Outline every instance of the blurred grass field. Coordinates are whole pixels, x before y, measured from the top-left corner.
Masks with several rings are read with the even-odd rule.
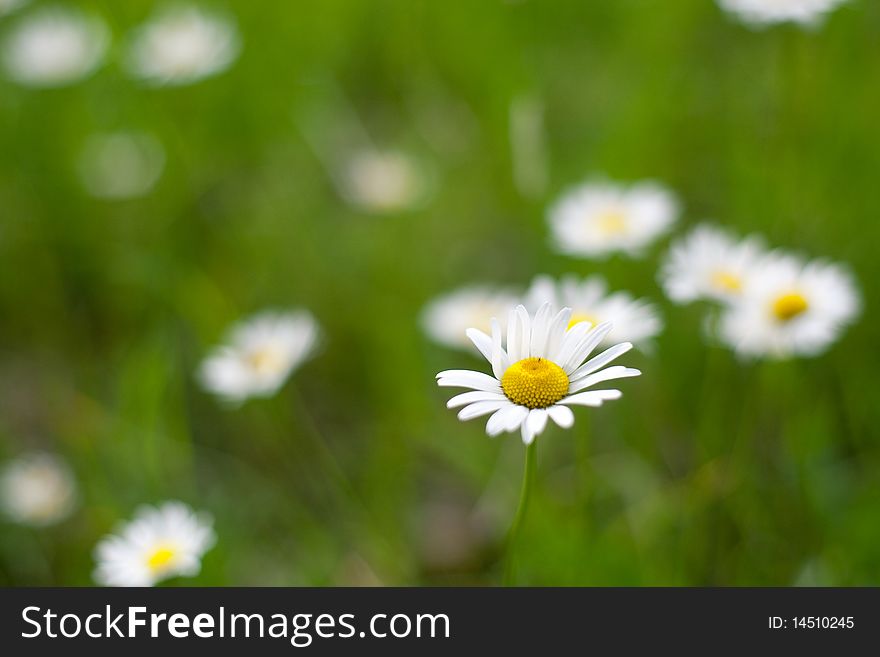
[[[419,311],[433,296],[471,282],[525,285],[536,273],[603,273],[612,285],[658,302],[668,325],[652,352],[628,357],[645,375],[625,385],[623,401],[598,409],[579,409],[573,431],[550,430],[539,439],[539,474],[521,549],[520,581],[537,585],[880,585],[880,408],[876,388],[880,210],[880,3],[853,0],[813,31],[786,26],[754,31],[725,16],[711,0],[463,3],[326,0],[312,3],[228,3],[243,39],[242,56],[226,74],[189,87],[151,89],[136,85],[111,62],[87,81],[58,90],[33,90],[0,78],[0,458],[40,448],[67,458],[81,487],[79,510],[61,525],[37,531],[6,523],[0,529],[0,583],[8,585],[90,585],[93,545],[139,504],[179,498],[214,515],[218,540],[198,577],[175,583],[204,585],[495,584],[500,578],[500,549],[515,508],[525,450],[517,437],[488,440],[480,423],[459,423],[433,379],[438,370],[479,365],[477,359],[430,344],[418,325]],[[561,190],[595,173],[621,180],[658,179],[676,191],[686,208],[676,233],[706,218],[797,251],[850,263],[861,285],[865,312],[828,353],[816,359],[746,364],[702,339],[702,308],[670,305],[654,279],[664,240],[641,259],[578,260],[557,255],[548,247],[545,209]],[[229,410],[200,389],[193,375],[202,357],[234,321],[263,308],[311,309],[324,329],[322,348],[275,397]],[[338,138],[353,114],[377,144],[411,151],[433,169],[435,194],[425,208],[384,218],[363,214],[342,201],[312,140]],[[152,132],[166,148],[166,170],[151,195],[133,201],[101,201],[85,194],[75,164],[89,134],[122,129]],[[543,105],[549,185],[526,196],[514,184],[509,123],[511,102],[530,98]],[[102,14],[119,38],[149,15],[152,2],[77,2]],[[0,40],[17,17],[0,17]]]

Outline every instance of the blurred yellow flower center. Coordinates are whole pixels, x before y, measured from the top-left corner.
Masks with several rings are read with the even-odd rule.
[[[626,216],[621,210],[611,209],[603,212],[598,219],[598,228],[601,233],[607,235],[614,235],[626,232],[627,228]]]
[[[162,546],[153,551],[147,560],[147,564],[150,570],[155,571],[161,570],[169,565],[176,555],[176,551],[170,547]]]
[[[717,288],[725,292],[736,293],[741,292],[742,282],[739,276],[722,270],[718,270],[712,275],[711,282]]]
[[[519,361],[510,366],[503,375],[501,381],[502,390],[513,403],[525,406],[531,409],[548,407],[560,400],[567,394],[569,387],[569,379],[561,367],[552,361],[540,358],[531,357]]]
[[[263,374],[270,374],[281,370],[284,364],[284,359],[281,350],[275,347],[269,346],[254,349],[254,350],[247,354],[246,359],[248,364],[256,373]]]
[[[778,297],[773,304],[773,313],[778,320],[785,322],[789,321],[806,311],[808,308],[808,303],[805,297],[799,293],[788,293]]]
[[[598,323],[597,319],[592,315],[584,313],[573,313],[570,321],[568,325],[569,329],[579,323],[584,321],[589,322],[592,326],[596,326]]]

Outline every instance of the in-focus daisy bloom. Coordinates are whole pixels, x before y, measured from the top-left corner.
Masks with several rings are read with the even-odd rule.
[[[97,583],[107,586],[153,586],[158,582],[172,577],[197,575],[201,567],[201,559],[205,552],[212,547],[216,539],[210,516],[195,512],[184,503],[171,501],[156,507],[141,507],[130,522],[120,528],[116,533],[104,537],[95,548],[96,569],[93,576]]]
[[[0,503],[6,516],[17,523],[39,527],[54,524],[68,517],[75,507],[77,495],[74,477],[68,466],[58,458],[48,453],[33,453],[21,457],[6,464],[0,472]]]
[[[40,9],[21,19],[7,39],[3,49],[3,61],[7,74],[20,84],[36,87],[55,87],[67,85],[88,76],[102,63],[109,41],[109,31],[100,19],[76,10],[58,6]]]
[[[826,350],[836,339],[846,325],[854,321],[860,310],[860,297],[850,272],[841,266],[822,261],[805,262],[794,256],[772,252],[764,260],[755,273],[755,284],[721,316],[718,328],[721,339],[743,356],[779,358],[798,355],[807,356],[817,355]]]
[[[518,303],[517,296],[510,291],[481,285],[462,288],[436,298],[425,307],[421,314],[421,323],[424,330],[431,339],[442,345],[454,348],[472,350],[473,346],[466,334],[467,329],[475,328],[485,333],[490,332],[492,317],[505,317]]]
[[[222,73],[234,62],[240,51],[240,40],[235,24],[229,19],[217,14],[207,12],[193,6],[173,6],[163,10],[137,30],[133,36],[127,53],[126,68],[131,75],[151,85],[186,85]]]
[[[250,397],[268,397],[273,395],[284,383],[292,372],[313,353],[319,332],[317,323],[311,314],[303,310],[282,313],[268,312],[260,314],[234,326],[229,333],[226,343],[216,349],[204,360],[199,373],[200,381],[205,389],[232,403],[240,403]]]
[[[496,318],[491,321],[491,336],[476,329],[468,329],[467,335],[492,366],[492,374],[466,370],[448,370],[437,374],[438,385],[471,389],[450,399],[446,406],[450,408],[462,407],[457,416],[464,421],[490,414],[485,430],[490,437],[520,429],[523,441],[528,445],[544,430],[550,418],[562,428],[572,427],[574,420],[571,405],[599,407],[607,400],[619,399],[621,392],[615,389],[587,390],[599,382],[640,375],[640,370],[620,366],[606,367],[611,361],[632,348],[630,343],[618,344],[590,359],[586,360],[613,327],[608,323],[593,327],[588,321],[569,326],[573,312],[567,307],[556,313],[548,302],[540,307],[533,317],[522,304],[510,312],[504,344],[501,326]]]
[[[549,219],[554,245],[561,252],[572,256],[593,257],[604,256],[613,252],[621,252],[631,256],[637,256],[656,239],[669,230],[678,218],[679,204],[673,194],[665,188],[653,182],[642,182],[627,186],[602,182],[583,184],[567,192],[549,211]]]
[[[603,344],[615,344],[619,342],[632,342],[639,346],[644,346],[663,329],[663,323],[656,308],[649,302],[634,298],[628,293],[623,291],[608,293],[605,280],[597,274],[583,279],[570,275],[557,281],[548,276],[539,276],[534,279],[525,296],[524,306],[534,311],[544,303],[549,303],[555,307],[568,307],[572,309],[570,326],[586,320],[595,326],[609,322],[613,327],[603,339]]]
[[[744,22],[753,26],[758,27],[784,22],[792,22],[807,25],[814,25],[820,22],[828,13],[848,0],[718,0],[719,5],[725,10],[736,15]]]
[[[363,211],[380,214],[405,211],[420,207],[427,199],[429,187],[424,167],[413,157],[403,152],[387,150],[365,150],[356,153],[350,157],[342,173],[341,182],[343,195],[350,204]]]
[[[152,136],[140,133],[119,132],[93,135],[86,143],[78,163],[80,176],[84,186],[89,193],[97,198],[112,199],[123,199],[141,197],[150,191],[161,176],[165,159],[164,151],[160,143]]]
[[[659,279],[666,293],[673,302],[685,303],[700,299],[708,299],[726,302],[734,300],[743,294],[765,252],[762,242],[757,237],[747,237],[739,241],[727,232],[714,226],[703,224],[694,228],[689,234],[673,243],[660,270]]]

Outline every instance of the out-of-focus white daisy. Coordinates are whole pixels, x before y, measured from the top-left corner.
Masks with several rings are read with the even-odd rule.
[[[560,252],[575,256],[597,257],[619,252],[632,256],[640,255],[643,250],[672,226],[678,218],[680,204],[669,190],[653,182],[642,182],[627,186],[604,182],[585,183],[565,193],[549,210],[549,221],[555,246]]]
[[[193,6],[179,5],[165,8],[134,32],[126,58],[126,68],[131,75],[151,85],[186,85],[223,72],[234,62],[240,51],[240,41],[236,26],[229,18]]]
[[[97,583],[107,586],[152,586],[162,580],[178,576],[196,576],[200,570],[202,555],[212,547],[216,539],[211,517],[203,513],[197,513],[181,502],[170,501],[155,507],[146,506],[139,509],[131,521],[118,529],[116,533],[104,537],[95,547],[96,568],[93,576]]]
[[[0,0],[0,16],[3,16],[19,8],[28,2],[28,0]]]
[[[429,337],[439,344],[454,348],[472,350],[472,344],[466,334],[467,329],[475,328],[488,333],[491,329],[491,321],[493,317],[505,317],[518,303],[517,296],[510,291],[487,286],[472,286],[462,288],[436,298],[425,307],[421,314],[421,325]]]
[[[771,253],[766,256],[754,274],[754,283],[726,311],[720,319],[718,327],[720,338],[744,356],[780,358],[795,355],[812,356],[823,352],[834,342],[844,327],[855,319],[860,310],[860,297],[850,272],[841,266],[822,261],[805,262],[799,258],[787,254]]]
[[[312,354],[319,334],[317,322],[309,312],[302,310],[281,313],[271,312],[262,313],[234,326],[231,330],[225,344],[215,349],[205,360],[200,368],[199,377],[204,388],[231,403],[240,403],[250,397],[268,397],[273,395],[285,382],[293,370]]]
[[[3,46],[3,62],[8,75],[21,84],[36,87],[57,87],[72,83],[89,75],[102,63],[109,41],[109,32],[104,23],[96,17],[74,9],[51,6],[35,11],[18,22]]]
[[[471,389],[448,400],[447,408],[463,407],[457,416],[463,421],[490,414],[486,427],[489,437],[520,429],[524,443],[529,444],[545,429],[549,418],[563,428],[570,428],[575,420],[570,405],[601,406],[604,401],[620,398],[621,392],[615,389],[586,390],[599,382],[640,375],[640,370],[620,366],[604,367],[633,346],[629,343],[618,344],[587,361],[586,359],[612,328],[610,322],[594,327],[588,322],[581,322],[569,328],[572,312],[568,307],[556,313],[548,302],[540,307],[533,317],[522,304],[509,313],[504,347],[501,325],[496,318],[491,321],[491,336],[476,329],[469,329],[466,334],[491,364],[492,375],[470,370],[448,370],[437,374],[438,385]]]
[[[737,240],[727,232],[711,225],[702,224],[696,227],[687,235],[673,243],[660,270],[660,281],[670,299],[678,303],[685,303],[703,298],[726,302],[736,299],[742,294],[765,251],[762,241],[755,237]]]
[[[568,307],[572,309],[570,326],[586,320],[595,326],[609,321],[613,327],[603,340],[603,344],[615,344],[619,342],[632,342],[639,346],[644,346],[663,329],[663,323],[656,308],[648,301],[633,298],[629,293],[621,291],[608,294],[606,281],[597,275],[581,279],[575,276],[567,276],[558,281],[543,275],[535,278],[525,295],[524,305],[533,312],[544,303],[550,303],[555,307]]]
[[[139,197],[148,193],[156,183],[161,175],[165,160],[164,150],[158,140],[148,134],[124,132],[92,135],[83,149],[78,165],[80,176],[87,191],[95,197],[109,199],[122,199]]]
[[[77,497],[75,480],[68,466],[58,458],[48,453],[33,453],[18,458],[6,464],[0,472],[0,502],[6,515],[12,520],[19,523],[34,526],[47,526],[58,522],[68,517],[75,506]]]
[[[422,164],[413,157],[403,152],[387,150],[363,150],[352,155],[344,166],[340,180],[342,194],[349,203],[363,211],[379,214],[410,210],[421,206],[427,199],[429,187],[426,173]]]
[[[744,22],[757,27],[784,22],[793,22],[805,25],[814,25],[821,21],[825,15],[848,0],[718,0],[719,5],[725,10],[736,15]]]

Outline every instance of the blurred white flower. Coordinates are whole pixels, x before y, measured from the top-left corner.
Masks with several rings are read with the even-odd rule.
[[[555,307],[568,307],[572,309],[571,326],[583,321],[589,322],[594,326],[608,322],[613,326],[603,340],[604,345],[627,341],[643,347],[663,329],[663,323],[655,306],[644,300],[634,298],[627,292],[620,291],[609,294],[605,280],[597,275],[581,279],[575,276],[567,276],[556,282],[551,277],[542,275],[535,278],[525,295],[524,304],[530,311],[535,311],[544,303],[550,303]]]
[[[79,173],[86,190],[95,197],[110,199],[122,199],[139,197],[148,193],[156,183],[161,175],[165,160],[164,150],[158,140],[147,134],[128,132],[117,132],[90,136],[79,159]]]
[[[565,308],[556,314],[549,303],[543,305],[532,317],[522,304],[509,313],[505,345],[501,326],[497,319],[492,320],[491,336],[472,328],[466,334],[492,366],[492,375],[470,370],[448,370],[437,374],[438,386],[468,388],[472,391],[453,396],[447,403],[448,408],[463,407],[457,416],[463,421],[491,414],[485,429],[490,437],[520,429],[524,444],[530,444],[545,428],[549,418],[563,428],[570,428],[575,420],[569,405],[600,406],[607,400],[619,399],[620,390],[585,390],[599,382],[640,375],[640,370],[620,366],[604,367],[633,346],[629,343],[619,344],[584,362],[611,329],[609,322],[593,328],[587,321],[570,327],[571,309]]]
[[[364,211],[378,214],[399,212],[416,208],[426,201],[429,189],[425,170],[415,158],[405,153],[394,151],[364,150],[356,153],[348,160],[341,175],[341,191],[346,200],[355,207]]]
[[[76,504],[76,485],[73,475],[68,466],[57,457],[47,453],[33,453],[18,458],[6,464],[0,472],[0,502],[6,515],[12,520],[19,523],[34,526],[47,526],[58,522],[69,516]]]
[[[205,11],[195,6],[179,5],[165,8],[134,32],[125,61],[126,68],[131,75],[151,85],[186,85],[223,72],[235,61],[240,51],[240,41],[236,26],[229,18]]]
[[[469,286],[443,295],[431,301],[421,312],[421,325],[428,336],[439,344],[454,348],[472,350],[473,346],[466,334],[467,329],[476,328],[484,332],[490,331],[492,317],[505,317],[518,303],[516,295],[510,291],[487,286]]]
[[[224,345],[217,348],[205,359],[200,369],[199,378],[204,388],[231,403],[240,403],[250,397],[269,397],[276,393],[295,369],[313,353],[320,332],[317,323],[311,314],[303,310],[282,313],[266,312],[248,319],[232,328]]]
[[[848,0],[717,0],[721,8],[736,15],[744,22],[757,27],[783,22],[793,22],[805,25],[814,25],[821,21],[825,15]]]
[[[8,14],[22,6],[29,0],[0,0],[0,16]]]
[[[152,586],[164,579],[179,576],[195,576],[200,572],[202,555],[212,547],[216,539],[211,517],[205,514],[197,513],[181,502],[166,502],[157,507],[144,506],[137,510],[134,519],[119,528],[116,533],[104,537],[95,547],[96,568],[93,576],[97,583],[107,586]]]
[[[72,83],[89,75],[101,64],[109,43],[109,32],[104,23],[96,17],[73,9],[52,6],[36,10],[19,21],[3,46],[3,62],[8,75],[21,84],[37,87],[57,87]]]
[[[762,241],[754,236],[737,241],[731,234],[714,226],[704,224],[696,227],[687,235],[673,243],[660,270],[660,281],[670,299],[678,303],[685,303],[700,299],[709,299],[726,302],[739,298],[765,252]]]
[[[820,354],[833,343],[846,325],[854,321],[860,310],[860,296],[850,273],[843,267],[822,261],[805,262],[795,256],[774,252],[767,255],[754,273],[753,281],[722,315],[718,325],[719,337],[743,356],[780,358],[796,355],[810,356]]]
[[[615,252],[620,252],[637,257],[649,245],[668,230],[678,218],[680,204],[669,190],[653,182],[642,182],[627,186],[602,182],[595,182],[581,185],[567,192],[549,211],[549,221],[556,250],[572,256],[599,257]]]

